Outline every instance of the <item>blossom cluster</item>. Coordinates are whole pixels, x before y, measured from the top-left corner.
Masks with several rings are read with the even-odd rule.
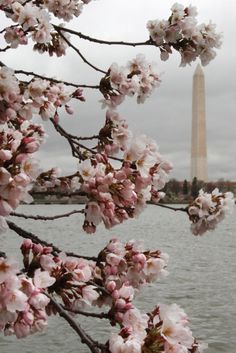
[[[110,240],[107,246],[99,253],[94,274],[96,283],[104,286],[112,298],[112,313],[118,321],[122,321],[123,316],[126,311],[134,307],[132,301],[137,290],[138,290],[144,285],[165,277],[169,274],[166,269],[168,261],[168,255],[159,250],[155,251],[145,251],[141,242],[132,240],[125,244],[124,244],[116,238]]]
[[[197,12],[196,8],[190,5],[189,7],[185,7],[181,4],[175,3],[171,9],[172,12],[168,20],[152,20],[147,22],[147,28],[149,31],[151,40],[160,48],[161,56],[161,60],[167,60],[173,48],[179,52],[181,56],[181,66],[189,64],[198,57],[199,57],[203,66],[207,65],[216,55],[215,48],[220,48],[221,44],[221,34],[217,34],[215,30],[216,26],[210,22],[209,24],[197,24],[196,15],[197,17]]]
[[[174,304],[170,305],[160,304],[150,313],[146,314],[141,314],[134,309],[126,316],[122,329],[118,334],[112,334],[112,335],[109,341],[109,348],[112,353],[128,353],[132,352],[136,353],[147,352],[184,353],[202,353],[206,345],[200,344],[195,340],[188,325],[188,319],[186,313],[178,305]]]
[[[92,305],[92,302],[98,298],[100,294],[96,291],[96,287],[88,283],[93,279],[93,272],[95,265],[94,261],[89,261],[82,258],[67,256],[62,253],[56,256],[52,253],[52,248],[44,247],[39,244],[34,244],[28,238],[22,245],[21,249],[24,257],[24,265],[29,275],[31,275],[32,268],[38,270],[47,272],[49,277],[54,279],[53,286],[50,287],[50,292],[56,293],[62,300],[66,307],[76,310],[86,305]]]
[[[64,105],[66,113],[70,114],[74,113],[67,103],[73,98],[84,101],[84,97],[82,96],[82,92],[79,88],[70,94],[62,83],[54,83],[44,79],[35,78],[29,83],[25,83],[18,80],[14,74],[14,71],[7,67],[2,67],[0,70],[0,123],[4,123],[8,121],[18,118],[29,120],[35,115],[39,115],[44,121],[50,118],[54,118],[58,120],[58,108]]]
[[[185,312],[175,304],[169,306],[160,304],[149,314],[145,314],[135,307],[133,300],[138,289],[146,283],[152,282],[167,274],[166,267],[168,256],[160,251],[145,251],[139,242],[133,241],[123,244],[117,239],[112,239],[109,243],[99,254],[96,262],[77,257],[67,256],[63,253],[56,255],[52,248],[33,243],[30,239],[25,239],[21,247],[23,257],[24,273],[20,272],[17,264],[13,261],[0,256],[0,329],[5,335],[14,334],[20,339],[32,333],[40,331],[47,325],[47,315],[56,313],[50,303],[50,298],[44,294],[49,293],[57,296],[67,309],[74,311],[81,310],[84,306],[99,305],[109,305],[110,309],[107,315],[112,325],[118,323],[121,328],[119,333],[112,333],[107,344],[111,353],[128,353],[132,352],[139,353],[149,351],[154,345],[167,353],[202,352],[199,345],[194,339],[190,330],[187,325],[188,321]]]
[[[189,219],[192,221],[191,230],[194,235],[201,235],[210,230],[214,230],[219,222],[224,219],[226,215],[232,213],[234,204],[234,197],[232,192],[221,193],[217,188],[211,193],[207,193],[202,190],[202,188],[199,192],[199,196],[188,206],[188,211]]]
[[[186,352],[202,352],[201,348],[194,339],[188,325],[187,316],[182,309],[175,304],[169,306],[160,304],[149,314],[142,313],[133,303],[134,296],[139,288],[145,284],[167,275],[166,267],[168,259],[168,255],[159,251],[152,252],[148,251],[144,251],[141,244],[133,241],[123,244],[118,239],[112,239],[108,245],[99,253],[97,264],[101,271],[96,270],[96,275],[99,282],[97,283],[103,284],[111,296],[110,300],[105,303],[112,305],[109,313],[114,321],[119,323],[121,329],[119,333],[112,333],[109,342],[109,349],[111,353],[128,353],[133,352],[138,353],[151,351],[156,346],[157,351],[170,353],[174,352],[179,353]]]
[[[144,342],[143,351],[147,351],[154,346],[161,351],[168,353],[180,353],[185,352],[200,353],[204,351],[202,350],[208,346],[204,344],[199,344],[194,338],[190,329],[188,325],[189,323],[188,318],[186,314],[182,308],[175,304],[168,305],[164,304],[159,304],[152,312],[148,314],[149,318],[148,323],[147,335]]]
[[[51,19],[50,14],[66,21],[71,21],[73,17],[77,17],[81,14],[84,4],[88,4],[91,0],[74,0],[70,1],[60,0],[56,2],[51,0],[46,0],[34,3],[32,2],[25,2],[21,0],[16,1],[12,0],[8,1],[1,1],[0,8],[1,10],[5,11],[7,17],[11,18],[13,22],[18,24],[6,28],[5,37],[6,42],[10,44],[12,48],[16,48],[18,45],[27,44],[29,36],[36,43],[34,49],[43,52],[47,51],[51,55],[55,54],[58,56],[65,55],[65,51],[68,45],[66,41],[63,37],[69,38],[68,34],[64,32],[62,37],[58,32],[54,31],[54,26],[50,23]]]
[[[11,7],[14,13],[10,16],[13,21],[19,23],[25,33],[32,28],[34,29],[32,35],[32,39],[37,42],[41,43],[50,41],[51,37],[50,32],[52,29],[52,25],[48,22],[50,21],[50,17],[46,11],[35,6],[31,3],[26,3],[24,6],[17,2],[14,2]]]
[[[144,103],[147,97],[149,97],[155,88],[159,86],[161,81],[158,74],[154,70],[154,64],[147,62],[145,56],[139,53],[136,58],[128,62],[124,68],[123,66],[119,67],[116,63],[113,63],[109,69],[105,77],[101,79],[100,86],[100,92],[104,95],[105,101],[102,101],[104,106],[109,106],[110,108],[114,108],[118,105],[122,103],[126,95],[131,96],[137,95],[137,103]]]
[[[80,175],[81,189],[87,196],[89,200],[86,206],[85,215],[84,230],[90,233],[94,232],[98,224],[103,222],[106,228],[109,228],[139,214],[145,206],[147,201],[153,201],[158,202],[165,194],[159,191],[163,188],[168,178],[168,173],[172,168],[171,164],[162,157],[159,152],[156,143],[151,139],[144,135],[132,139],[129,145],[124,152],[124,161],[119,169],[114,169],[108,161],[107,155],[102,153],[96,154],[92,159],[87,159],[80,164],[78,171]]]
[[[18,265],[12,260],[0,257],[0,331],[3,331],[5,335],[10,335],[15,334],[17,338],[22,338],[27,336],[30,334],[43,330],[47,324],[47,315],[45,309],[50,300],[43,292],[46,288],[50,286],[55,282],[54,278],[50,277],[48,272],[37,269],[31,278],[20,272]]]
[[[32,154],[38,150],[44,139],[44,130],[42,126],[38,124],[34,124],[27,121],[14,120],[14,128],[3,128],[0,132],[0,196],[0,229],[5,229],[7,225],[4,217],[8,216],[19,204],[21,201],[28,202],[32,202],[32,198],[28,192],[31,188],[32,181],[35,180],[40,172],[38,160],[32,158]]]
[[[128,125],[125,119],[121,117],[117,111],[109,109],[106,113],[106,117],[105,124],[99,132],[99,151],[105,152],[107,155],[111,156],[117,154],[121,151],[125,151],[131,140],[133,136],[132,132],[129,129]]]
[[[83,7],[84,4],[88,4],[91,0],[72,0],[70,1],[60,0],[56,2],[52,0],[44,0],[43,2],[43,6],[47,8],[49,12],[53,13],[53,15],[57,17],[66,21],[69,21],[73,19],[73,17],[77,17],[82,13]]]

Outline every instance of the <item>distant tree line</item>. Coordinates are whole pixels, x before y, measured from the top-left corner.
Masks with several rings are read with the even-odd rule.
[[[236,194],[236,182],[228,181],[229,180],[220,179],[216,181],[212,181],[206,182],[199,180],[195,177],[192,181],[187,181],[186,178],[183,182],[176,179],[170,179],[163,190],[167,194],[163,202],[181,202],[190,201],[198,196],[199,189],[204,189],[204,191],[210,193],[217,187],[221,192],[225,192],[230,191]]]

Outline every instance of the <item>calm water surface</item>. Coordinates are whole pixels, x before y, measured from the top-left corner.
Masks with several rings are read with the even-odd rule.
[[[195,336],[201,341],[207,342],[209,346],[207,353],[236,353],[236,242],[235,238],[236,224],[236,211],[221,224],[214,232],[208,233],[201,237],[194,237],[189,230],[189,223],[185,214],[175,212],[150,205],[136,221],[129,221],[108,231],[100,227],[96,235],[86,235],[81,230],[82,219],[81,215],[76,215],[56,221],[45,222],[41,221],[32,221],[14,218],[15,222],[38,235],[43,239],[51,241],[65,250],[70,250],[82,254],[96,255],[111,237],[117,236],[125,241],[135,238],[144,240],[146,248],[159,249],[171,255],[168,268],[170,275],[163,280],[145,288],[136,300],[137,306],[144,311],[148,311],[159,302],[169,304],[174,302],[182,306],[187,313],[191,321],[191,328]],[[52,353],[56,352],[65,353],[84,353],[89,351],[86,346],[81,345],[78,338],[63,320],[53,316],[49,321],[49,326],[44,332],[33,335],[26,339],[18,340],[13,337],[0,337],[0,353]],[[103,342],[107,339],[110,331],[115,329],[97,319],[77,318],[84,328],[89,330],[95,338]],[[33,205],[28,206],[21,206],[18,211],[35,214],[50,215],[61,213],[75,209],[76,205]],[[13,232],[9,231],[1,236],[1,248],[9,254],[16,255],[21,239]]]

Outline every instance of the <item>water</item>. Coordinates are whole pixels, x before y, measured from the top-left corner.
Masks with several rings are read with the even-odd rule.
[[[236,247],[235,238],[236,220],[235,213],[223,221],[216,230],[201,237],[194,237],[189,230],[189,223],[186,215],[180,212],[175,212],[150,205],[136,221],[131,220],[108,231],[101,226],[95,235],[86,235],[81,230],[82,216],[78,214],[55,221],[34,221],[13,218],[15,222],[28,230],[37,234],[43,239],[50,241],[65,250],[70,250],[82,254],[96,255],[111,237],[118,236],[125,241],[134,238],[143,239],[147,248],[160,249],[170,255],[170,260],[168,268],[170,275],[163,280],[145,288],[136,300],[137,306],[144,311],[148,311],[159,302],[169,304],[176,303],[184,308],[190,318],[192,331],[198,340],[207,342],[209,346],[207,353],[236,353]],[[39,333],[18,341],[15,337],[0,337],[0,353],[55,353],[59,349],[61,353],[84,353],[89,351],[87,347],[80,344],[79,339],[63,320],[57,317],[49,318],[49,326],[43,333]],[[78,317],[79,321],[83,327],[88,329],[92,336],[103,343],[113,329],[103,321]],[[73,205],[33,205],[28,206],[22,206],[16,211],[35,214],[50,215],[70,211],[79,206]],[[13,232],[9,231],[1,236],[1,249],[12,255],[16,254],[18,245],[23,241]]]

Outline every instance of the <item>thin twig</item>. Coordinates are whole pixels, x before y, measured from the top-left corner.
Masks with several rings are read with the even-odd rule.
[[[77,52],[77,53],[86,64],[91,67],[95,70],[104,74],[108,73],[107,72],[101,69],[100,69],[89,62],[83,55],[77,47],[76,47],[62,34],[63,28],[55,28],[56,30],[63,39],[68,45],[70,47],[75,51]]]
[[[32,1],[33,0],[26,0],[23,4],[22,2],[22,6],[24,6],[28,3]]]
[[[99,139],[99,135],[91,135],[93,136],[83,137],[85,136],[78,137],[80,136],[76,136],[74,137],[78,140],[88,140]]]
[[[105,348],[105,346],[93,340],[82,328],[79,323],[74,320],[67,312],[53,297],[46,293],[45,293],[48,297],[53,305],[57,310],[58,314],[66,320],[72,328],[79,336],[81,340],[82,343],[87,345],[92,353],[98,353],[100,352],[99,348]]]
[[[53,244],[41,239],[37,236],[34,234],[23,229],[14,223],[14,222],[7,220],[7,223],[10,229],[14,231],[20,236],[26,239],[30,239],[35,243],[40,244],[47,247],[52,247],[53,251],[53,254],[56,256],[63,251],[57,247]],[[72,252],[65,252],[66,255],[80,258],[84,258],[84,259],[96,261],[97,259],[96,257],[92,257],[79,255]]]
[[[59,190],[52,190],[48,189],[44,191],[31,190],[30,193],[32,196],[35,195],[51,195],[68,196],[86,196],[88,195],[84,192],[79,191],[71,192],[63,192]]]
[[[37,74],[33,72],[28,72],[24,70],[14,70],[15,74],[20,74],[29,75],[46,80],[47,80],[54,83],[62,83],[67,86],[70,86],[78,88],[86,88],[99,89],[99,87],[98,85],[94,85],[78,84],[65,81],[59,80],[45,76],[38,74]]]
[[[146,45],[159,46],[149,38],[147,41],[141,42],[133,42],[117,41],[113,41],[103,40],[91,37],[82,33],[65,27],[61,27],[56,25],[53,25],[55,29],[60,31],[61,30],[77,36],[81,38],[81,39],[88,40],[88,41],[100,44],[112,45],[116,45],[133,46],[131,47],[140,46],[148,46]]]
[[[85,160],[87,158],[80,151],[80,147],[78,142],[73,140],[75,139],[61,127],[60,124],[55,122],[54,119],[50,118],[50,120],[54,126],[57,132],[62,136],[66,138],[71,148],[72,156],[81,160]]]
[[[67,311],[71,312],[75,314],[77,314],[88,317],[93,317],[103,319],[109,319],[109,314],[107,313],[103,313],[105,312],[98,313],[86,312],[81,310],[77,310],[63,306],[63,309]]]
[[[60,124],[55,122],[51,117],[50,119],[54,126],[55,127],[57,126],[63,134],[71,138],[72,139],[79,140],[77,141],[82,140],[88,140],[95,139],[99,138],[99,135],[95,135],[88,137],[79,137],[75,135],[73,135],[65,131],[65,130]]]
[[[32,76],[43,79],[43,80],[47,80],[54,83],[62,83],[67,86],[71,86],[77,88],[86,88],[99,89],[99,85],[94,85],[78,84],[65,81],[59,80],[49,77],[39,74],[35,73],[31,71],[19,70],[15,70],[13,69],[15,74],[23,74],[28,76]],[[2,62],[0,60],[0,66],[2,67],[7,66]]]
[[[75,157],[81,159],[79,160],[84,160],[88,157],[86,157],[81,153],[80,152],[78,148],[82,148],[94,155],[94,154],[98,153],[96,151],[80,143],[79,140],[80,138],[69,133],[65,131],[65,129],[61,127],[61,125],[55,122],[54,119],[50,118],[50,120],[53,124],[55,128],[61,135],[62,136],[66,138],[70,145],[72,151],[72,155]],[[124,161],[120,158],[112,156],[108,156],[109,159],[115,160],[121,162],[123,162]],[[78,147],[77,149],[75,146],[75,145]]]
[[[18,24],[14,25],[8,26],[4,28],[0,31],[0,34],[4,33],[8,28],[11,28],[18,27]]]
[[[149,204],[165,208],[170,209],[176,211],[178,211],[187,212],[188,208],[188,207],[183,208],[181,207],[182,208],[177,208],[163,204],[159,203],[156,203],[151,201],[147,201],[147,204]]]
[[[73,210],[73,211],[63,214],[59,214],[54,216],[50,216],[32,215],[28,215],[20,213],[12,212],[10,215],[10,216],[19,217],[27,219],[41,220],[46,221],[51,220],[55,220],[61,218],[68,217],[74,214],[82,213],[83,215],[84,211],[85,210]]]
[[[6,47],[2,49],[3,48],[0,48],[0,52],[4,52],[11,48],[11,46],[6,46]]]

